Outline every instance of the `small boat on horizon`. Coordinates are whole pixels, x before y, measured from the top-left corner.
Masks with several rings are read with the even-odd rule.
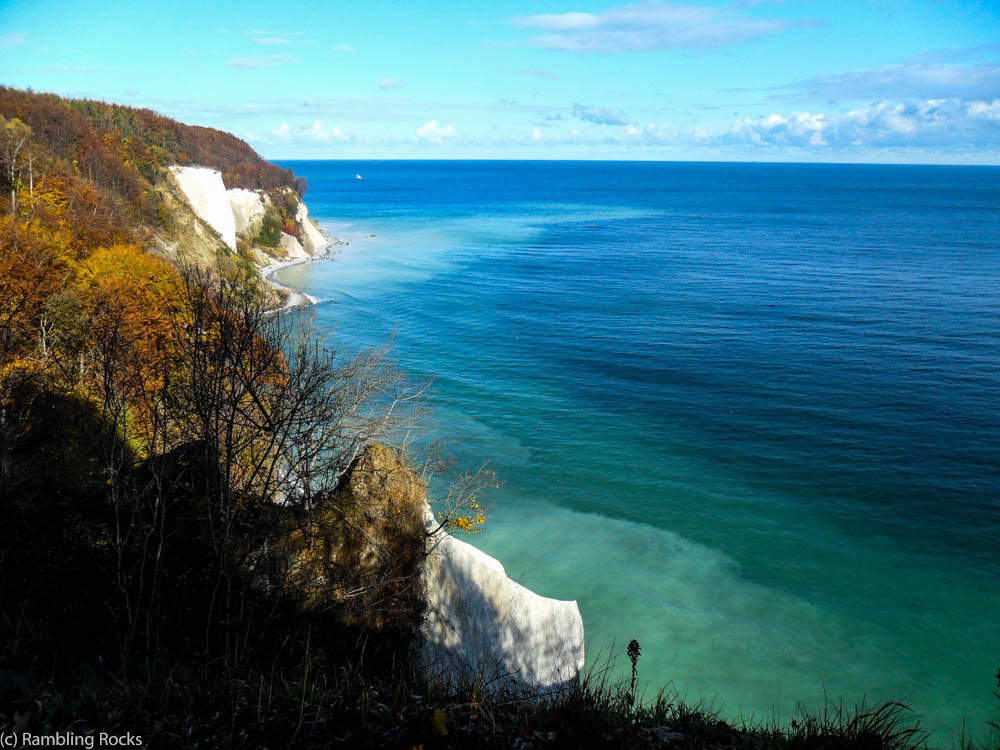
[[[356,174],[355,177],[359,180],[363,179],[361,175],[360,174]]]

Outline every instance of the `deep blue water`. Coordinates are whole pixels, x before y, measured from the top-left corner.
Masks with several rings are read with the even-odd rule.
[[[288,162],[310,185],[306,203],[328,233],[349,241],[335,259],[286,270],[282,278],[323,300],[304,315],[349,350],[383,343],[394,334],[395,359],[417,379],[435,378],[425,436],[449,438],[460,465],[488,461],[504,485],[486,498],[494,506],[485,532],[469,540],[502,560],[509,573],[544,595],[580,600],[591,654],[634,637],[644,645],[639,675],[656,685],[668,681],[689,698],[712,698],[725,715],[787,718],[800,700],[812,708],[832,699],[905,699],[946,744],[965,719],[975,733],[992,713],[1000,638],[1000,169],[955,167],[559,162]]]

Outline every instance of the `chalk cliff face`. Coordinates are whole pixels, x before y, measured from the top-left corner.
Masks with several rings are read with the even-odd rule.
[[[508,578],[500,561],[441,530],[427,502],[427,485],[392,449],[372,443],[355,460],[339,486],[337,500],[324,512],[319,526],[344,530],[306,544],[300,539],[291,546],[291,576],[312,594],[311,603],[321,605],[332,584],[357,592],[377,582],[358,616],[375,629],[419,615],[417,653],[430,677],[451,681],[484,674],[497,684],[523,684],[544,689],[553,689],[577,679],[584,665],[584,629],[577,603],[544,598]],[[344,580],[348,571],[355,571],[357,578]],[[420,585],[412,586],[412,577],[418,576]]]
[[[237,249],[237,241],[252,243],[260,231],[266,214],[273,202],[265,191],[241,189],[226,189],[219,171],[207,167],[174,165],[170,170],[186,200],[197,216],[207,223],[233,252]],[[315,255],[327,246],[328,242],[316,224],[308,216],[308,210],[304,202],[298,201],[295,218],[299,228],[299,237],[282,233],[278,248],[271,253],[285,259],[304,259]],[[258,247],[251,251],[265,266],[269,261]]]
[[[232,250],[236,251],[236,227],[234,216],[220,172],[211,168],[198,166],[171,166],[170,170],[194,212],[217,232],[224,243]]]
[[[280,254],[289,259],[304,259],[310,257],[311,253],[306,252],[302,245],[297,238],[283,233],[281,239],[279,246],[279,250]]]
[[[226,191],[226,196],[229,202],[234,219],[236,234],[248,236],[254,236],[260,231],[267,208],[272,203],[265,192],[236,188]]]
[[[306,253],[310,255],[314,255],[322,249],[327,244],[326,239],[313,220],[308,217],[308,210],[304,202],[300,202],[298,208],[296,219],[300,224],[302,228],[302,244]]]
[[[438,530],[430,537],[432,549],[425,564],[427,610],[422,626],[422,656],[432,673],[443,670],[445,676],[484,673],[487,678],[498,677],[504,682],[525,684],[545,690],[556,688],[577,679],[584,665],[584,628],[577,602],[556,600],[540,596],[509,578],[500,562],[469,544]],[[437,525],[428,507],[426,523],[432,533]]]

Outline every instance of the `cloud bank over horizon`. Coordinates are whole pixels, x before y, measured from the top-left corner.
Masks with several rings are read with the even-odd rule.
[[[798,154],[805,149],[825,160],[844,160],[853,153],[870,153],[872,149],[888,149],[897,154],[908,149],[948,149],[968,152],[996,146],[1000,141],[1000,98],[980,101],[930,100],[892,104],[883,102],[857,108],[842,114],[802,111],[774,112],[758,118],[733,118],[725,129],[711,130],[701,125],[679,125],[669,122],[630,123],[623,114],[574,104],[572,117],[591,125],[577,125],[566,131],[550,131],[537,126],[518,134],[497,137],[473,133],[459,134],[454,126],[430,119],[407,133],[383,137],[367,135],[362,131],[325,126],[319,119],[293,128],[286,123],[270,133],[248,134],[250,141],[269,147],[306,140],[315,145],[341,142],[373,147],[406,144],[450,144],[461,147],[567,146],[643,146],[654,150],[667,148],[692,147],[699,149],[751,147],[766,158],[788,147]]]

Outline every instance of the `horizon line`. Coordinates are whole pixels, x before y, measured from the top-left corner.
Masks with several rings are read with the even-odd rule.
[[[984,168],[991,169],[1000,168],[1000,162],[979,164],[938,162],[799,161],[785,160],[775,160],[647,159],[607,158],[574,159],[570,158],[516,158],[494,157],[439,157],[435,158],[413,157],[329,157],[317,158],[295,157],[261,157],[270,162],[480,162],[529,162],[552,163],[621,163],[654,164],[745,164],[801,166],[863,166]]]

